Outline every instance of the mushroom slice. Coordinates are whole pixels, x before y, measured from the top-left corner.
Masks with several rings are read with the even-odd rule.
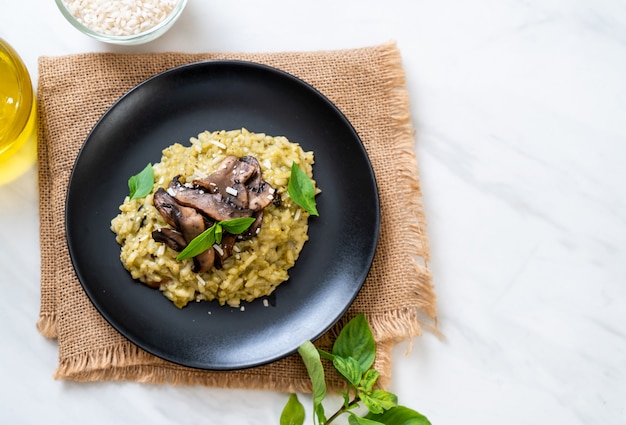
[[[212,247],[198,255],[193,258],[194,265],[193,270],[196,273],[203,273],[210,270],[215,264],[215,251],[213,247]]]
[[[153,197],[153,203],[158,212],[159,212],[166,222],[166,223],[175,228],[177,228],[176,219],[176,214],[175,210],[179,208],[179,206],[174,198],[167,193],[163,188],[158,188]]]
[[[248,208],[254,211],[261,211],[271,203],[275,200],[275,190],[270,184],[263,180],[262,183],[255,187],[248,187],[248,191],[249,203]]]
[[[247,208],[249,203],[248,198],[248,193],[243,183],[249,179],[251,175],[255,173],[255,169],[246,163],[242,162],[235,156],[230,155],[225,158],[215,172],[205,178],[193,180],[193,184],[205,188],[211,193],[216,194],[220,194],[225,202],[231,203],[239,208]]]
[[[214,247],[216,252],[215,265],[216,268],[221,268],[223,265],[225,260],[232,255],[233,250],[235,242],[237,237],[234,235],[226,232],[224,233],[220,244]]]
[[[189,243],[206,230],[205,221],[202,215],[193,208],[181,206],[178,210],[177,221],[178,227],[185,240]],[[195,256],[193,260],[194,264],[193,271],[197,273],[202,273],[208,271],[213,267],[215,258],[215,253],[212,247],[207,250]]]
[[[160,213],[168,224],[181,232],[188,243],[195,237],[205,230],[205,221],[203,217],[195,208],[186,206],[180,203],[164,189],[160,188],[155,193],[153,200],[155,207]]]
[[[275,189],[267,182],[262,179],[262,172],[258,160],[251,156],[244,156],[239,161],[254,169],[254,172],[245,183],[248,194],[248,208],[254,211],[260,211],[274,201]]]
[[[178,252],[182,251],[188,244],[183,235],[179,231],[169,228],[161,228],[152,232],[152,237],[156,242],[160,242],[164,243],[168,246],[174,250]]]
[[[179,204],[196,209],[216,221],[222,221],[236,218],[252,216],[253,212],[247,208],[241,208],[228,201],[228,199],[223,197],[218,193],[210,193],[203,189],[195,187],[188,187],[180,182],[179,177],[175,177],[170,183],[167,191]]]
[[[205,218],[194,208],[181,205],[171,195],[161,188],[155,192],[154,201],[154,205],[164,218],[167,223],[171,225],[180,233],[186,245],[199,235],[207,228]],[[209,270],[213,267],[215,255],[212,247],[194,257],[194,272],[201,273]],[[176,245],[181,245],[180,240],[173,232],[166,232],[166,236],[177,237]],[[153,238],[157,239],[163,236],[163,229],[159,232],[153,233]]]
[[[187,243],[191,242],[196,237],[206,230],[204,218],[195,209],[190,207],[180,206],[176,211],[176,227],[179,229]]]

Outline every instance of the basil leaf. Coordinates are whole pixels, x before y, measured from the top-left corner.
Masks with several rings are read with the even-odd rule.
[[[367,371],[372,365],[374,361],[376,353],[376,345],[371,330],[367,321],[363,314],[359,314],[344,326],[336,340],[333,346],[332,353],[337,356],[345,358],[351,357],[358,361],[362,371]]]
[[[191,241],[184,250],[180,252],[176,258],[178,260],[195,257],[197,255],[209,249],[214,243],[221,243],[224,230],[234,235],[239,234],[246,230],[255,220],[255,218],[249,217],[243,217],[230,220],[226,220],[214,223],[215,224],[206,230]]]
[[[348,419],[348,421],[349,425],[384,425],[387,423],[384,423],[369,419],[360,417],[352,413],[351,413]]]
[[[315,193],[315,189],[311,180],[304,171],[302,171],[298,165],[294,161],[292,164],[290,178],[288,184],[288,192],[292,200],[312,215],[319,216],[319,214],[316,208]]]
[[[397,406],[397,397],[395,394],[382,390],[376,390],[369,394],[359,394],[359,396],[364,405],[374,414],[380,414],[387,410]]]
[[[371,392],[379,376],[379,372],[373,369],[369,369],[363,376],[359,385],[359,390],[363,392],[367,393]]]
[[[297,394],[291,394],[281,414],[280,419],[280,425],[303,425],[305,418],[305,410],[303,406],[298,399]]]
[[[377,389],[371,393],[371,397],[379,401],[385,410],[398,406],[398,398],[395,394],[381,389]]]
[[[218,223],[228,232],[234,235],[242,233],[252,225],[256,219],[252,217],[240,217],[242,218],[237,218],[229,220],[225,220]]]
[[[203,232],[192,240],[183,251],[181,251],[175,259],[180,260],[194,257],[199,254],[209,249],[215,243],[216,237],[215,233],[217,223],[208,229]]]
[[[313,386],[313,400],[314,410],[320,423],[326,422],[324,410],[322,402],[326,395],[326,386],[324,370],[319,354],[315,346],[310,341],[306,341],[297,349],[304,363]]]
[[[333,364],[336,370],[355,387],[360,383],[363,373],[360,365],[358,361],[351,357],[345,358],[339,356],[335,356],[333,360]]]
[[[144,197],[149,194],[152,190],[154,183],[154,174],[153,169],[150,162],[141,172],[133,176],[128,180],[129,194],[131,200]]]
[[[380,414],[375,414],[371,413],[365,416],[368,419],[391,425],[432,425],[430,421],[423,415],[409,408],[402,406],[397,406],[385,411]]]

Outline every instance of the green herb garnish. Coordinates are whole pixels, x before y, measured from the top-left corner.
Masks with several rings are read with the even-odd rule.
[[[303,424],[305,417],[305,410],[303,406],[299,401],[296,394],[291,394],[287,403],[284,408],[280,418],[280,425],[294,425]]]
[[[298,165],[293,161],[291,168],[291,173],[288,185],[288,192],[292,200],[312,215],[319,216],[319,214],[316,208],[315,189],[311,180],[304,171],[302,171]]]
[[[230,220],[219,221],[214,224],[192,240],[183,251],[180,252],[176,258],[178,260],[195,257],[197,255],[207,250],[216,243],[221,243],[224,230],[234,235],[240,234],[250,227],[256,219],[253,217],[243,217]]]
[[[133,176],[128,180],[129,194],[131,200],[144,197],[149,194],[152,190],[154,183],[154,174],[153,169],[151,164],[149,163],[141,172]]]
[[[341,415],[347,414],[349,425],[378,425],[382,424],[393,425],[432,425],[426,417],[412,409],[398,405],[397,395],[374,387],[380,374],[372,367],[376,353],[376,347],[371,330],[363,313],[354,318],[342,329],[333,346],[331,354],[318,349],[309,341],[302,344],[298,351],[305,365],[312,383],[313,391],[313,399],[314,425],[329,425]],[[340,393],[344,398],[344,403],[331,417],[326,418],[322,402],[326,395],[326,384],[321,357],[331,360],[335,368],[346,381],[346,392]],[[291,395],[281,415],[280,425],[303,425],[305,417],[302,413],[304,409],[295,394]],[[369,412],[364,416],[359,416],[355,410],[361,403]]]
[[[327,393],[324,370],[320,358],[320,354],[314,345],[309,340],[300,346],[298,351],[304,363],[312,383],[313,391],[313,409],[319,422],[322,423],[326,421],[323,404],[322,403]]]

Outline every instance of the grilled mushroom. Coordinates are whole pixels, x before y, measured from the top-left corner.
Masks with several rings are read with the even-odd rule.
[[[184,185],[179,181],[180,177],[176,176],[170,183],[168,187],[168,192],[181,205],[192,207],[216,221],[222,221],[237,218],[251,216],[253,212],[247,208],[240,207],[234,203],[228,197],[224,197],[219,193],[211,193],[204,188]]]
[[[186,247],[188,243],[180,232],[174,229],[168,228],[161,228],[152,232],[152,237],[156,242],[160,242],[164,243],[175,251],[180,252]]]
[[[247,164],[241,161],[235,156],[227,156],[222,162],[216,171],[210,175],[202,179],[193,180],[193,184],[204,188],[213,194],[219,194],[224,202],[232,204],[241,209],[248,209],[248,193],[244,184],[256,170]]]
[[[203,273],[209,270],[214,267],[216,255],[215,254],[215,249],[212,247],[207,250],[199,254],[193,258],[194,264],[193,271],[197,273]]]
[[[246,183],[246,187],[248,194],[248,208],[254,211],[260,211],[270,204],[274,199],[275,191],[271,185],[262,179],[262,172],[258,160],[251,156],[245,156],[240,159],[240,162],[247,164],[254,169],[254,172]]]
[[[223,236],[220,244],[213,247],[215,251],[215,262],[214,266],[219,269],[223,266],[225,260],[232,255],[233,250],[236,240],[236,236],[226,232]]]
[[[166,221],[180,233],[185,242],[185,246],[204,231],[207,228],[205,219],[196,209],[181,205],[168,193],[163,189],[159,187],[153,198],[155,208],[159,211]],[[194,271],[200,273],[212,269],[215,256],[211,249],[194,257]],[[174,236],[171,232],[168,236]],[[162,229],[160,235],[164,234]]]
[[[244,217],[254,217],[255,221],[245,232],[237,236],[224,232],[221,243],[194,257],[194,271],[201,273],[215,266],[219,268],[232,253],[234,244],[237,239],[247,239],[256,235],[260,229],[263,218],[263,209],[276,200],[275,191],[270,184],[262,179],[262,172],[258,160],[250,155],[239,158],[235,156],[227,156],[221,163],[215,172],[204,178],[194,180],[190,183],[182,183],[179,175],[174,177],[166,189],[160,188],[153,194],[154,205],[172,229],[163,229],[153,232],[153,237],[156,241],[165,243],[179,252],[195,238],[217,221],[222,221]]]

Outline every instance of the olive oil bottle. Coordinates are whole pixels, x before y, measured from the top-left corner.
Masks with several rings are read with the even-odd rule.
[[[4,40],[0,37],[0,186],[22,175],[26,170],[32,166],[36,159],[36,101],[31,80],[27,68],[15,50]]]

